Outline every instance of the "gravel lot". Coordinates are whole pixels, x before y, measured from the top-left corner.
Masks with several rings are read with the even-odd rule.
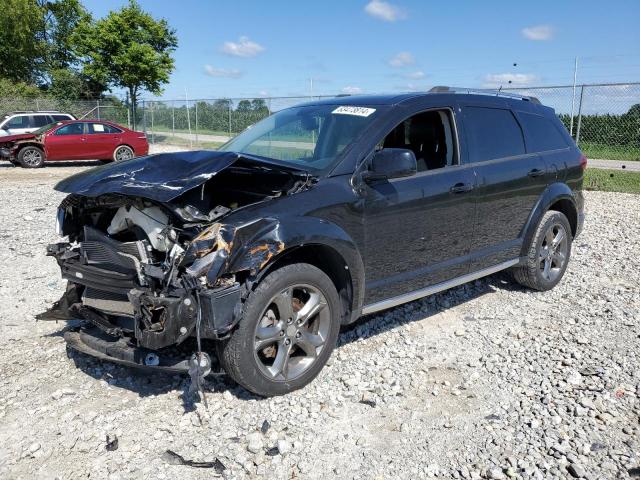
[[[50,187],[59,179],[87,165],[55,166],[33,171],[0,166],[0,269],[0,412],[0,478],[210,478],[218,473],[228,478],[519,478],[549,479],[560,478],[619,479],[640,477],[640,196],[587,192],[587,225],[574,245],[573,258],[563,282],[550,293],[535,293],[518,288],[504,273],[367,318],[343,333],[329,365],[310,387],[290,395],[266,400],[254,397],[222,378],[207,381],[209,409],[187,397],[188,380],[179,376],[146,375],[78,355],[68,359],[62,335],[64,323],[35,322],[34,316],[59,297],[64,288],[54,261],[43,254],[45,245],[54,240],[54,211],[62,197]],[[170,449],[188,460],[219,463],[210,469],[181,465],[166,450]],[[117,449],[107,449],[107,436],[118,439]]]

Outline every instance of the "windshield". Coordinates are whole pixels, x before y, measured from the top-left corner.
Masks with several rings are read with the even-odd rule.
[[[220,150],[250,154],[265,157],[287,163],[296,168],[318,172],[327,171],[333,167],[342,151],[357,138],[362,131],[370,124],[375,115],[376,109],[365,107],[326,105],[315,105],[289,108],[278,112],[252,126],[220,148]]]
[[[37,135],[38,135],[46,132],[56,125],[56,122],[55,122],[43,126],[36,130],[31,133]]]

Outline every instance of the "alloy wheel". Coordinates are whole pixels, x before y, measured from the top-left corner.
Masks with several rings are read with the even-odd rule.
[[[324,295],[320,290],[310,285],[303,284],[290,286],[275,295],[269,302],[256,327],[254,342],[254,354],[261,372],[271,380],[280,381],[290,381],[300,376],[313,365],[325,345],[331,326],[331,313]]]
[[[545,233],[543,241],[540,249],[539,258],[539,265],[543,278],[548,281],[554,281],[562,272],[567,258],[568,250],[568,242],[567,233],[563,225],[559,223],[552,223]]]
[[[118,161],[127,160],[133,158],[133,152],[127,147],[119,147],[116,151],[115,156],[115,160]]]
[[[42,161],[42,154],[38,150],[34,149],[30,149],[25,151],[22,157],[22,162],[32,167],[39,166]]]

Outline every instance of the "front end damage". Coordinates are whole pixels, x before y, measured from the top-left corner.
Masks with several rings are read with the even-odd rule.
[[[172,195],[157,194],[167,185],[159,180],[153,195],[147,178],[136,192],[136,178],[129,174],[120,189],[110,176],[101,176],[112,183],[108,191],[91,197],[86,178],[82,178],[82,192],[70,194],[59,207],[57,223],[58,232],[66,240],[47,246],[47,254],[55,258],[67,283],[66,293],[47,311],[37,317],[42,320],[84,320],[81,330],[67,331],[65,338],[71,347],[99,358],[129,365],[185,372],[194,366],[188,359],[174,354],[175,347],[190,339],[198,353],[199,373],[210,368],[209,356],[202,356],[201,339],[218,340],[226,337],[240,319],[243,299],[254,278],[270,259],[284,249],[284,244],[278,236],[277,222],[269,217],[234,224],[232,213],[246,206],[293,194],[310,186],[310,177],[306,174],[261,166],[238,159],[215,171],[215,175],[201,175],[201,183],[172,186]]]

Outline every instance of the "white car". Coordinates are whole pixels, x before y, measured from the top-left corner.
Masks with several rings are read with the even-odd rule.
[[[76,118],[71,114],[54,111],[22,111],[9,113],[3,116],[0,120],[0,136],[14,135],[19,134],[30,133],[46,125],[60,121],[75,120]]]

